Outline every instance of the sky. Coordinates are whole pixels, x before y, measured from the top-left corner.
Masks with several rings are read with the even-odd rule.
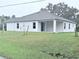
[[[72,7],[73,6],[75,8],[79,9],[79,0],[45,0],[40,2],[27,4],[22,5],[12,6],[4,7],[0,7],[0,16],[5,15],[5,16],[9,16],[16,15],[18,17],[24,16],[32,13],[38,12],[41,8],[45,8],[48,4],[48,3],[52,3],[53,5],[58,3],[63,2],[67,4],[68,4],[68,6]],[[13,4],[23,3],[27,2],[36,1],[40,1],[38,0],[0,0],[0,6],[3,6]]]

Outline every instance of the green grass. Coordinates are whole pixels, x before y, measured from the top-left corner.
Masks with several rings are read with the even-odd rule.
[[[0,32],[0,56],[4,56],[8,58],[15,59],[57,59],[56,57],[52,56],[51,56],[47,54],[48,52],[59,53],[65,54],[67,56],[71,56],[78,57],[79,55],[79,37],[74,37],[74,33],[26,33],[28,34],[24,36],[24,33],[22,32]],[[46,51],[47,53],[43,53],[42,51]]]

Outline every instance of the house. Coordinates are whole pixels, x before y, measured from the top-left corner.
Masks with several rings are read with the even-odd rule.
[[[75,30],[75,26],[76,26],[75,22],[69,20],[62,17],[57,16],[52,13],[51,14],[48,10],[44,9],[39,10],[41,11],[32,14],[21,17],[15,18],[9,20],[4,22],[3,26],[4,30],[11,31],[23,31],[36,32],[74,32]]]

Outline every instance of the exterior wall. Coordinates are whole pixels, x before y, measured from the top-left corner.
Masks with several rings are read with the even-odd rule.
[[[74,32],[75,30],[76,24],[72,23],[66,22],[63,22],[63,32]],[[66,28],[64,30],[64,23],[66,24]],[[70,30],[69,27],[69,23],[70,25]]]
[[[7,23],[7,31],[25,31],[36,32],[41,31],[37,28],[41,28],[38,26],[40,25],[39,22],[35,21],[31,22],[18,22],[19,24],[19,28],[17,30],[17,22],[15,23]],[[37,23],[36,24],[36,28],[34,30],[33,27],[33,22]]]
[[[56,25],[56,32],[63,32],[63,22],[57,22]]]
[[[41,22],[35,21],[31,22],[18,22],[19,24],[19,29],[17,29],[17,22],[13,23],[7,23],[7,31],[23,31],[36,32],[41,32]],[[56,21],[56,32],[74,32],[75,30],[75,24],[74,23],[64,22],[60,22]],[[46,21],[44,22],[45,24],[45,32],[54,32],[54,21]],[[37,23],[36,24],[36,28],[34,30],[33,27],[33,22]],[[66,23],[66,29],[64,29],[64,23]],[[69,27],[69,23],[70,25],[70,30]]]
[[[48,21],[46,22],[45,23],[45,32],[53,32],[53,21]]]
[[[37,32],[41,32],[41,22],[37,22]]]

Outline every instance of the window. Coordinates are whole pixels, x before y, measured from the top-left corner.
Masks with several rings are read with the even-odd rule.
[[[69,30],[70,28],[70,23],[69,25]]]
[[[34,21],[33,23],[33,29],[37,28],[36,27],[36,23]]]
[[[66,23],[64,23],[64,29],[66,29]]]
[[[19,29],[19,23],[17,23],[17,29]]]

